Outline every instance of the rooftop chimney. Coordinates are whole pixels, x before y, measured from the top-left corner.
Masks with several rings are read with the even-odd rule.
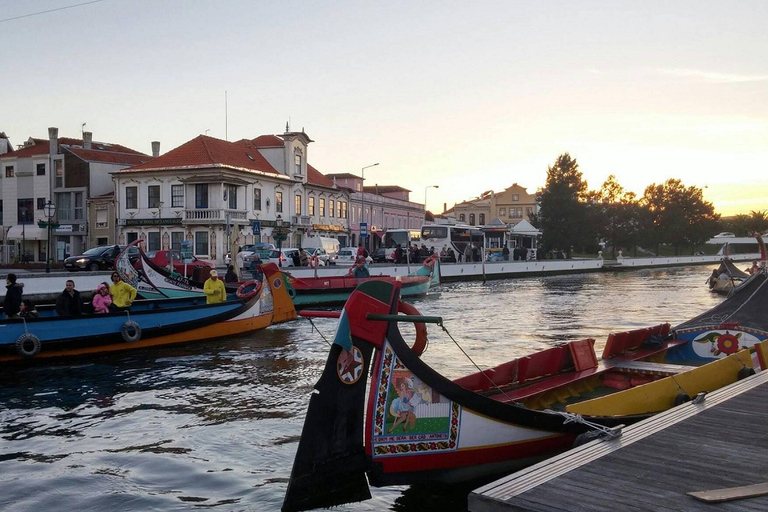
[[[155,157],[159,157],[160,153],[160,141],[152,141],[151,146],[152,144],[152,156]]]
[[[82,135],[83,135],[83,148],[86,149],[91,149],[92,147],[92,132],[86,131],[84,131]]]
[[[49,154],[53,155],[58,154],[58,128],[54,127],[49,127],[48,131],[49,133]]]

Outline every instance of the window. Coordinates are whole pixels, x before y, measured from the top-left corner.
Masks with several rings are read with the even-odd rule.
[[[74,207],[74,219],[78,220],[82,220],[84,218],[83,197],[83,192],[76,192],[74,195],[75,204]]]
[[[184,239],[184,233],[180,231],[171,232],[171,250],[181,250],[181,243]]]
[[[534,212],[533,211],[533,207],[527,207],[526,210],[526,215],[529,219],[533,216]]]
[[[184,207],[184,185],[176,184],[171,186],[171,193],[172,205],[170,205],[174,208],[180,208]]]
[[[195,208],[208,208],[208,184],[195,184]],[[202,254],[207,254],[206,252]]]
[[[334,217],[335,215],[335,202],[332,198],[330,201],[329,199],[329,217]]]
[[[36,209],[39,210],[43,210],[45,206],[46,202],[45,198],[37,198],[37,205]]]
[[[295,167],[295,174],[301,174],[302,166],[301,158],[301,154],[300,154],[297,149],[297,152],[294,157]]]
[[[96,242],[97,246],[103,246],[108,245],[108,237],[97,237]]]
[[[482,214],[479,214],[479,225],[485,225],[485,217],[484,213],[480,213]]]
[[[32,224],[34,217],[34,200],[31,198],[27,199],[18,199],[18,214],[19,224]]]
[[[283,197],[282,192],[276,192],[275,195],[275,211],[279,213],[283,213]]]
[[[36,173],[38,176],[42,176],[46,175],[46,164],[44,163],[40,163],[36,164]]]
[[[499,217],[502,217],[506,215],[506,208],[499,208]]]
[[[126,209],[138,209],[138,199],[137,201],[138,193],[136,186],[125,187],[125,205]]]
[[[302,196],[300,195],[296,195],[295,198],[295,211],[296,215],[301,215],[302,213]]]
[[[156,251],[161,249],[160,244],[160,233],[156,231],[150,231],[147,235],[147,251]]]
[[[148,195],[148,208],[160,208],[160,185],[149,185],[147,189]]]
[[[474,213],[470,213],[469,216],[469,224],[472,226],[476,225],[475,224],[475,215]]]
[[[260,211],[262,208],[261,189],[257,188],[254,188],[253,195],[253,210],[256,211]]]
[[[320,198],[319,201],[319,215],[320,217],[324,217],[325,215],[325,198]]]
[[[519,195],[517,194],[513,194],[512,197],[512,201],[519,201]]]
[[[509,217],[512,218],[522,218],[522,207],[515,207],[509,209]]]
[[[237,209],[237,185],[225,185],[226,194],[228,198],[228,209]]]
[[[55,202],[57,209],[57,217],[59,221],[67,221],[72,220],[72,195],[69,193],[56,193],[56,197]]]
[[[208,255],[208,231],[197,231],[194,233],[195,243],[195,255]]]
[[[0,226],[3,225],[3,200],[0,200]]]
[[[337,201],[337,217],[340,218],[346,218],[347,212],[347,203],[343,201]]]
[[[315,198],[311,195],[308,199],[308,215],[313,216],[315,215]]]
[[[106,208],[96,211],[96,228],[108,228],[108,212]],[[104,245],[103,243],[98,245]]]
[[[14,177],[14,167],[12,166],[6,166],[5,169],[5,176],[6,178],[10,178]]]
[[[459,216],[459,220],[462,222],[466,222],[465,215],[466,214],[460,214]]]
[[[129,244],[137,240],[138,238],[138,233],[136,232],[127,232],[126,235],[126,243]]]
[[[57,160],[54,162],[55,170],[55,186],[58,188],[64,187],[63,164],[63,160]]]

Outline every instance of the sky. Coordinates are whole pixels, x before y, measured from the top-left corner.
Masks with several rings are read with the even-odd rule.
[[[16,145],[31,137],[47,138],[47,127],[58,126],[60,136],[80,138],[83,123],[96,141],[119,143],[151,155],[151,141],[158,140],[164,153],[201,134],[233,141],[262,135],[304,130],[312,140],[307,161],[323,173],[360,173],[366,165],[366,185],[398,185],[411,190],[411,199],[436,212],[489,190],[500,191],[517,182],[531,193],[544,186],[548,167],[565,151],[575,158],[590,189],[598,189],[611,173],[625,189],[641,195],[646,187],[673,178],[700,189],[722,216],[768,210],[768,3],[763,0],[524,1],[510,0],[372,1],[119,0],[0,0],[0,127]]]

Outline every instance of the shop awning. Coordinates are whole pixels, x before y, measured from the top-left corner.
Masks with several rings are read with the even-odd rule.
[[[25,225],[14,225],[9,228],[6,238],[8,240],[47,240],[47,230],[34,224],[27,224]]]

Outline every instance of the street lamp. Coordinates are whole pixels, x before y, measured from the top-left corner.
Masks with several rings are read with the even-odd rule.
[[[51,269],[50,264],[50,249],[51,241],[52,219],[55,213],[55,204],[49,199],[44,208],[47,219],[46,225],[47,231],[46,265],[45,272],[49,274]]]
[[[365,206],[364,183],[364,173],[365,169],[380,165],[379,163],[375,163],[362,168],[362,180],[363,182],[361,190],[361,203],[362,207],[360,229],[360,234],[362,237],[362,225],[365,224]],[[369,245],[368,240],[369,239],[368,232],[371,230],[366,230],[366,239],[365,243],[366,249]]]
[[[25,262],[25,235],[26,217],[27,207],[21,207],[21,211],[22,217],[21,221],[22,227],[22,242],[20,260],[22,264]]]
[[[440,187],[437,185],[433,185],[431,186],[427,186],[425,189],[425,199],[424,203],[425,213],[425,217],[426,219],[427,205],[427,192],[429,188],[434,188],[438,189]]]

